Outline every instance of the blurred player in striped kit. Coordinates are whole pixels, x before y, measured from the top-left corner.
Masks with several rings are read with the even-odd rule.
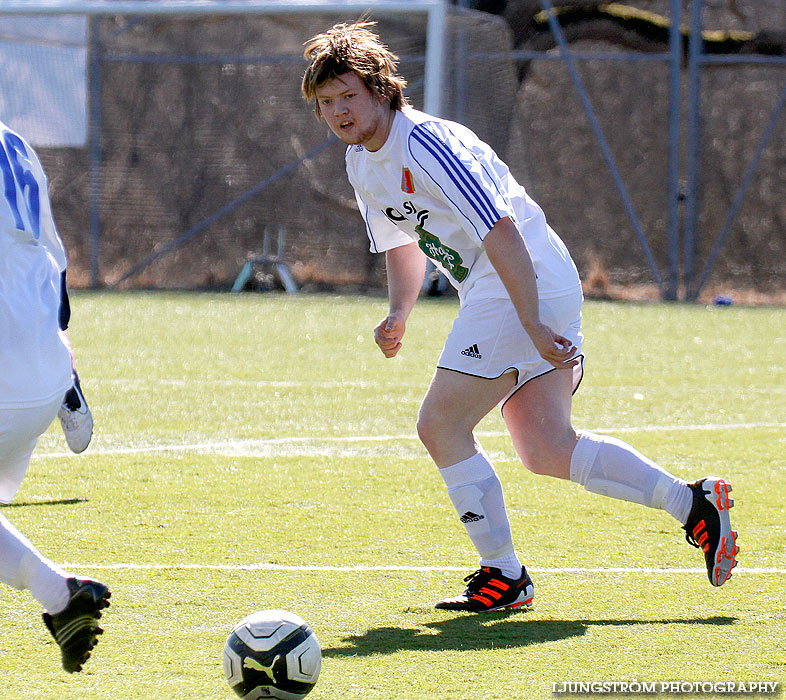
[[[498,404],[522,463],[534,473],[572,480],[592,492],[666,510],[685,527],[687,540],[703,549],[710,583],[720,587],[730,576],[738,549],[728,516],[730,485],[714,476],[686,484],[616,438],[573,430],[570,401],[583,375],[581,312],[583,298],[579,275],[565,245],[547,223],[543,213],[489,146],[463,125],[436,118],[409,107],[403,93],[405,82],[396,72],[396,58],[372,30],[373,22],[339,24],[306,42],[305,56],[309,63],[302,82],[303,97],[314,102],[316,115],[346,144],[346,170],[366,226],[372,251],[386,254],[390,311],[374,330],[376,343],[388,359],[400,352],[408,318],[421,289],[428,256],[459,292],[460,309],[419,412],[418,434],[440,471],[457,514],[479,554],[480,568],[465,579],[467,586],[461,594],[438,601],[437,608],[478,612],[531,605],[534,586],[515,550],[499,477],[473,434],[475,426]]]
[[[35,151],[20,137],[0,121],[0,171],[4,183],[0,203],[0,382],[0,503],[10,503],[26,473],[38,438],[49,426],[62,406],[64,394],[73,387],[71,353],[64,333],[60,328],[62,271],[61,262],[52,246],[54,227],[45,176]],[[41,554],[4,516],[0,514],[0,581],[19,589],[28,589],[44,608],[43,620],[60,647],[63,667],[69,672],[80,671],[102,631],[97,622],[108,603],[110,592],[106,585],[93,579],[71,575]]]

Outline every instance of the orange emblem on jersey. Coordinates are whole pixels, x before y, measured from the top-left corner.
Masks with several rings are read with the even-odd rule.
[[[401,190],[406,193],[411,194],[415,192],[414,182],[410,171],[407,167],[402,168]]]

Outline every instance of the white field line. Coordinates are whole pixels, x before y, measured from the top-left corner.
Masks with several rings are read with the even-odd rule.
[[[354,573],[381,572],[465,572],[468,567],[436,566],[358,565],[344,566],[301,565],[283,565],[262,562],[253,564],[199,564],[179,563],[163,564],[159,563],[141,564],[130,563],[88,564],[67,563],[62,565],[65,569],[76,570],[86,569],[107,570],[136,570],[149,571],[172,570],[250,571],[299,572],[311,573],[316,572]],[[627,567],[527,567],[532,573],[549,574],[695,574],[707,573],[704,567],[686,568]],[[786,568],[770,567],[736,567],[733,574],[771,574],[782,575],[786,574]]]
[[[314,436],[290,436],[274,438],[255,438],[187,443],[153,444],[122,447],[103,447],[95,446],[85,454],[104,455],[123,455],[127,454],[199,452],[211,454],[223,454],[229,452],[231,456],[261,456],[258,451],[278,446],[291,447],[300,445],[305,446],[304,455],[308,453],[323,454],[325,444],[339,445],[366,444],[407,441],[418,441],[418,437],[414,434],[390,435]],[[600,428],[591,429],[592,432],[611,434],[663,432],[745,430],[764,428],[786,428],[786,422],[749,422],[726,424],[718,423],[678,425],[657,425],[630,427]],[[75,457],[71,452],[37,452],[36,458],[54,458]],[[478,437],[504,437],[508,435],[506,431],[477,431]]]
[[[258,380],[251,379],[147,378],[144,383],[175,387],[210,386],[260,388],[305,388],[338,389],[349,387],[362,389],[379,386],[379,382],[373,379],[341,380]],[[786,387],[748,387],[739,390],[725,385],[706,385],[695,390],[705,393],[716,393],[720,391],[733,391],[745,394],[779,394],[786,393]],[[593,392],[622,392],[629,393],[646,392],[649,386],[623,385],[593,386]],[[123,388],[134,387],[137,381],[124,378],[108,378],[101,380],[101,385],[115,385]],[[402,386],[421,387],[425,390],[425,385],[421,382],[413,382]]]
[[[337,389],[349,387],[366,389],[378,384],[374,381],[358,380],[343,381],[339,380],[318,380],[314,381],[302,380],[255,380],[233,379],[197,379],[146,378],[145,385],[154,384],[179,388],[183,387],[204,386],[239,387],[254,388],[304,388]],[[135,382],[127,379],[106,379],[101,381],[102,385],[115,385],[123,388],[134,387]]]

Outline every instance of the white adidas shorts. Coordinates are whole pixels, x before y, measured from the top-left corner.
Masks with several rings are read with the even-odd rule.
[[[552,365],[541,357],[519,320],[515,309],[510,299],[485,299],[461,307],[436,366],[470,375],[492,379],[497,378],[508,372],[517,372],[517,383],[499,404],[504,403],[513,393],[530,380],[555,369]],[[568,295],[540,301],[539,310],[541,321],[555,332],[569,339],[581,352],[584,337],[581,331],[581,311],[583,296],[580,288]],[[574,392],[580,381],[583,373],[581,363],[574,371]]]
[[[11,409],[0,409],[0,503],[10,503],[16,494],[26,473],[39,436],[46,431],[54,419],[62,402],[62,396],[42,406]]]

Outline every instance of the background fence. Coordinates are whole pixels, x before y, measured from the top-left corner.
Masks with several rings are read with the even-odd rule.
[[[777,0],[750,3],[742,20],[708,2],[640,2],[648,14],[610,5],[551,10],[549,0],[538,0],[538,7],[518,19],[454,8],[447,14],[441,114],[465,122],[496,148],[536,199],[574,254],[590,293],[613,293],[618,286],[645,285],[652,295],[689,299],[733,287],[772,293],[786,290],[786,147],[784,105],[786,98],[786,12],[777,13]],[[299,283],[311,287],[378,288],[384,284],[383,261],[367,252],[365,233],[343,170],[343,148],[313,116],[299,95],[303,41],[336,21],[353,19],[360,13],[151,15],[98,14],[88,19],[85,50],[89,115],[85,145],[39,148],[50,179],[55,215],[70,254],[72,285],[100,287],[229,288],[247,259],[262,252],[265,229],[285,232],[284,256]],[[422,107],[428,30],[422,13],[374,16],[384,39],[399,56],[413,105]],[[740,30],[712,35],[707,28]],[[0,114],[12,126],[14,114]]]

